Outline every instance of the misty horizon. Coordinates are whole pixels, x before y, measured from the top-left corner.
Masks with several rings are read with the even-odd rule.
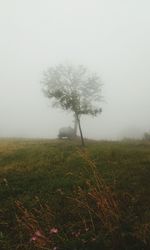
[[[104,112],[95,118],[88,116],[83,116],[82,121],[83,133],[86,138],[113,140],[120,139],[126,137],[137,138],[141,138],[145,132],[150,132],[150,118],[149,114],[150,100],[149,96],[150,90],[150,75],[149,71],[150,59],[150,32],[149,28],[150,22],[150,17],[149,12],[150,4],[148,0],[141,1],[139,0],[125,1],[113,0],[102,1],[94,0],[83,1],[64,0],[60,1],[44,0],[13,0],[0,1],[0,27],[1,31],[0,50],[0,87],[1,85],[0,98],[1,102],[0,109],[0,137],[52,138],[56,138],[61,127],[69,126],[73,126],[73,115],[60,109],[53,108],[50,101],[43,94],[41,81],[43,77],[43,72],[49,68],[61,63],[70,62],[76,65],[81,64],[87,67],[90,71],[95,72],[99,75],[103,83],[102,90],[103,101],[99,104]]]

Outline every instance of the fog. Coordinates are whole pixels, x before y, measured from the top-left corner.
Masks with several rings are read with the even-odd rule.
[[[96,72],[101,78],[103,83],[102,92],[104,100],[100,105],[104,111],[97,118],[85,117],[82,118],[82,126],[85,137],[99,139],[117,139],[125,137],[141,137],[143,133],[150,130],[150,27],[150,1],[148,0],[75,0],[0,0],[0,137],[31,137],[56,138],[60,127],[72,125],[73,118],[71,113],[52,108],[50,102],[43,96],[41,81],[44,70],[59,63],[70,62],[74,64],[83,64],[91,70]]]

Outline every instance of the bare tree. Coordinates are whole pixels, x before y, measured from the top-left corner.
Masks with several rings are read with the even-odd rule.
[[[43,89],[45,96],[52,100],[52,105],[55,107],[60,107],[64,110],[73,112],[79,128],[82,145],[83,146],[85,145],[81,125],[81,115],[90,115],[95,116],[103,111],[98,105],[101,100],[101,81],[98,75],[91,73],[87,68],[82,65],[74,66],[73,65],[61,64],[57,65],[57,66],[49,68],[45,73],[42,81],[43,85]]]

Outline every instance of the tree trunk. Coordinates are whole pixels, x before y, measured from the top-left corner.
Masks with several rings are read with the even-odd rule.
[[[80,134],[82,145],[84,148],[85,144],[82,131],[80,122],[80,118],[79,118],[78,114],[76,114],[76,118],[78,123]]]
[[[74,115],[74,134],[76,138],[77,134],[77,130],[78,124],[77,116],[75,115]]]

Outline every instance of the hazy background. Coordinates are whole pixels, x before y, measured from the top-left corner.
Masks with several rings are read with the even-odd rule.
[[[42,72],[50,66],[67,61],[77,64],[83,64],[100,75],[104,84],[102,93],[105,99],[101,105],[103,108],[103,113],[97,118],[83,118],[83,123],[84,133],[86,137],[101,139],[117,139],[124,136],[141,136],[142,133],[150,130],[150,13],[150,0],[32,0],[0,0],[0,137],[5,136],[44,137],[56,137],[60,127],[72,125],[72,115],[56,109],[52,109],[48,101],[43,95],[41,87]]]

